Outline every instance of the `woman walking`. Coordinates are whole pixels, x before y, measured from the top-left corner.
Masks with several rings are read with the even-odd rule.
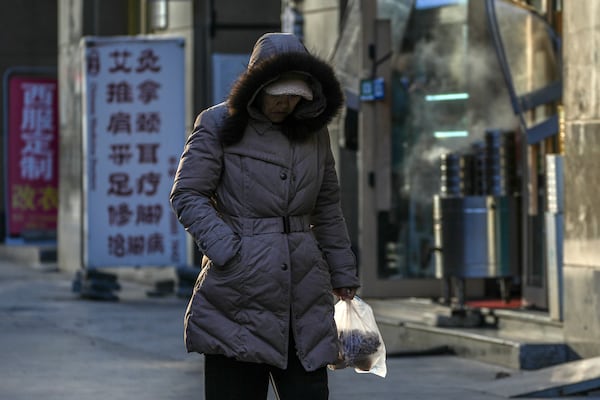
[[[188,351],[205,354],[205,394],[207,400],[248,399],[265,400],[271,376],[281,399],[328,399],[327,365],[336,362],[339,352],[337,333],[333,315],[335,296],[351,300],[359,285],[356,266],[340,204],[340,193],[327,125],[343,106],[343,94],[332,68],[325,62],[310,54],[293,34],[269,33],[259,38],[255,45],[247,68],[234,85],[226,101],[203,111],[198,117],[182,154],[170,197],[174,211],[203,254],[202,270],[185,315],[185,341]]]

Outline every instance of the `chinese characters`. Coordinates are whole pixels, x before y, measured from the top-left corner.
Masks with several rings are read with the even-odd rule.
[[[183,82],[179,80],[174,86],[173,75],[169,70],[174,65],[184,66],[180,43],[175,46],[180,57],[170,56],[164,43],[131,39],[131,41],[110,43],[106,46],[94,46],[89,48],[86,54],[87,85],[91,88],[87,102],[94,105],[88,116],[89,153],[88,174],[92,193],[88,194],[88,207],[93,207],[98,216],[90,216],[102,229],[90,234],[99,238],[89,243],[99,247],[90,250],[106,255],[114,262],[125,263],[129,260],[136,265],[152,264],[151,260],[164,260],[158,263],[183,263],[184,232],[173,228],[177,222],[168,203],[168,193],[172,180],[174,168],[172,160],[176,159],[183,144],[183,120],[176,122],[182,126],[181,135],[174,141],[171,124],[167,135],[164,116],[182,115]],[[177,111],[170,107],[179,104]]]
[[[58,139],[57,82],[55,77],[16,75],[9,77],[7,158],[8,234],[12,237],[23,237],[34,233],[55,236],[58,210]]]

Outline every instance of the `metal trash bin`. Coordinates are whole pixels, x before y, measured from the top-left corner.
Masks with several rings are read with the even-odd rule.
[[[508,196],[462,196],[448,197],[434,196],[434,237],[436,249],[435,258],[436,278],[498,278],[514,276],[518,270],[518,225],[516,219],[518,208],[513,198]]]

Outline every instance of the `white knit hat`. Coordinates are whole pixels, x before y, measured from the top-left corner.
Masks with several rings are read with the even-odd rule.
[[[303,80],[299,74],[293,74],[292,73],[283,75],[278,79],[264,88],[265,92],[271,95],[298,95],[309,101],[313,99],[313,94],[311,89],[307,83]]]

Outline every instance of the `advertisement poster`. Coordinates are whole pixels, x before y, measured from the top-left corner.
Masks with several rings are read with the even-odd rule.
[[[86,267],[155,266],[178,266],[186,264],[186,234],[170,207],[169,194],[185,138],[184,75],[184,39],[136,37],[87,37],[82,41],[83,67],[83,83],[84,223],[84,263]]]
[[[5,177],[6,181],[7,232],[7,243],[56,239],[58,207],[58,85],[55,75],[29,74],[16,71],[8,76],[6,91],[6,125],[7,129],[5,145],[6,165]]]

